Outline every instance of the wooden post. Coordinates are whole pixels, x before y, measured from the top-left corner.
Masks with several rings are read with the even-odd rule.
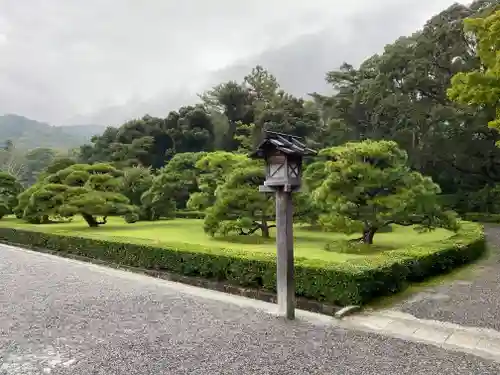
[[[293,235],[293,212],[292,193],[282,188],[276,189],[276,232],[277,254],[277,282],[278,310],[279,314],[287,319],[295,319],[295,296],[294,273]]]
[[[276,209],[277,277],[276,283],[278,299],[278,312],[287,319],[295,319],[295,294],[293,240],[293,210],[292,193],[300,190],[302,160],[304,156],[317,154],[314,150],[310,149],[295,136],[270,131],[266,131],[265,139],[259,144],[258,149],[249,155],[255,159],[264,159],[266,164],[266,178],[263,185],[259,186],[259,191],[266,193],[276,193]]]

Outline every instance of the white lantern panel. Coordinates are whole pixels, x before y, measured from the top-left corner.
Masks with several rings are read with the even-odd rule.
[[[284,165],[282,164],[270,164],[269,168],[270,172],[270,177],[273,178],[284,178],[286,177]]]

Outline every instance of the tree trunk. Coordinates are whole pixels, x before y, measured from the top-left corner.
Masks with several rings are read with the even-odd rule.
[[[369,244],[369,245],[373,244],[373,239],[376,232],[376,228],[365,228],[363,232],[363,236],[362,240],[364,244]]]
[[[98,221],[91,215],[85,213],[81,213],[82,216],[89,226],[90,227],[98,227],[99,225]]]
[[[261,230],[263,239],[264,238],[270,238],[270,234],[269,227],[267,221],[265,217],[265,215],[263,215],[262,219]]]

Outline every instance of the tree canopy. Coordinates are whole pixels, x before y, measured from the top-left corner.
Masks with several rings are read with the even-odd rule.
[[[430,229],[437,227],[456,229],[456,221],[453,213],[443,211],[437,201],[437,196],[440,192],[439,186],[434,183],[431,178],[422,176],[419,172],[411,171],[407,164],[407,154],[392,141],[373,141],[369,140],[357,143],[348,143],[344,145],[322,150],[319,155],[327,157],[327,161],[319,162],[312,170],[309,180],[318,179],[312,196],[321,211],[320,222],[324,227],[349,232],[363,232],[362,242],[371,244],[377,231],[392,224],[405,225],[418,225],[417,228]]]
[[[447,92],[450,98],[464,104],[485,108],[489,108],[495,111],[496,117],[489,122],[489,126],[500,131],[500,22],[500,10],[484,18],[476,18],[465,20],[466,29],[477,42],[475,46],[476,53],[480,61],[481,66],[471,71],[457,73],[452,80],[452,85]],[[457,60],[461,60],[461,56],[457,56]]]
[[[123,170],[123,175],[121,178],[121,184],[119,191],[126,197],[127,197],[131,204],[139,208],[138,214],[140,220],[150,220],[154,219],[153,209],[143,198],[144,194],[150,189],[153,183],[154,176],[150,168],[141,167],[137,166],[138,167],[130,167]],[[128,217],[134,217],[129,215]]]
[[[119,128],[108,127],[102,135],[93,137],[90,144],[83,145],[80,150],[81,161],[88,163],[105,161],[114,163],[120,166],[136,166],[151,167],[155,169],[162,168],[176,153],[208,151],[214,147],[213,121],[206,109],[201,105],[181,107],[178,111],[171,111],[165,119],[148,116],[127,122]]]
[[[17,204],[17,198],[18,194],[22,191],[22,187],[15,177],[9,174],[4,172],[0,172],[0,219],[6,215],[12,213],[14,208]]]
[[[198,186],[197,190],[192,192],[187,203],[187,207],[194,210],[198,210],[202,211],[213,205],[216,199],[217,191],[224,183],[228,174],[235,170],[251,164],[253,162],[244,155],[221,151],[204,154],[195,164],[196,170],[195,172]]]
[[[68,218],[80,214],[90,227],[95,227],[106,223],[107,216],[128,216],[130,221],[137,220],[137,208],[131,205],[128,198],[119,192],[122,173],[121,171],[107,164],[75,164],[48,176],[22,193],[19,197],[19,203],[15,210],[17,215],[31,222],[44,223],[54,219]]]
[[[400,38],[386,47],[382,53],[369,57],[357,67],[347,64],[327,74],[327,80],[336,91],[333,96],[313,95],[321,115],[320,139],[324,140],[321,146],[326,147],[364,139],[393,140],[408,153],[410,167],[430,176],[441,186],[443,193],[457,196],[457,208],[467,212],[468,195],[487,186],[494,187],[500,180],[500,153],[495,144],[500,138],[498,133],[483,126],[494,117],[491,108],[474,108],[455,103],[447,95],[453,77],[457,74],[481,69],[481,63],[476,54],[476,41],[464,27],[464,21],[471,20],[490,14],[500,7],[499,1],[477,1],[469,6],[455,4],[430,19],[421,30],[410,36]]]
[[[272,216],[274,207],[273,202],[272,195],[259,193],[258,186],[264,181],[265,175],[263,166],[259,162],[253,161],[233,169],[226,177],[224,182],[217,191],[213,205],[207,209],[204,228],[206,232],[213,236],[217,234],[226,236],[231,234],[244,235],[253,234],[259,229],[263,237],[267,238],[270,236],[269,229],[275,225],[269,225],[268,220]]]
[[[176,209],[185,209],[191,194],[198,190],[197,179],[197,174],[195,168],[196,164],[206,153],[181,153],[175,155],[164,168],[161,169],[158,174],[153,180],[149,189],[143,194],[142,199],[143,204],[150,206],[154,213],[154,218],[165,217],[170,217]]]
[[[192,208],[206,210],[205,223],[204,227],[206,232],[213,236],[218,235],[249,235],[259,231],[264,238],[270,238],[270,229],[274,227],[275,195],[260,192],[259,187],[265,181],[265,171],[263,162],[251,159],[244,155],[221,152],[214,152],[208,154],[198,161],[197,166],[201,173],[198,178],[200,191],[192,194],[189,202]],[[297,193],[293,195],[294,205],[294,221],[313,224],[318,220],[318,208],[307,193]]]

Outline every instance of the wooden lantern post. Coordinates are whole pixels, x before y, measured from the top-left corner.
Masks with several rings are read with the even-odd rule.
[[[288,319],[295,319],[295,292],[294,269],[293,232],[293,210],[292,193],[300,190],[301,182],[302,160],[303,156],[317,154],[314,150],[309,149],[294,136],[267,131],[265,137],[251,157],[266,160],[266,179],[263,186],[258,187],[260,192],[267,193],[276,193],[276,233],[277,255],[277,279],[278,313]]]

